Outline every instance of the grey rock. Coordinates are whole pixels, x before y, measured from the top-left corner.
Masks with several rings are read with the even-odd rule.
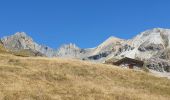
[[[70,43],[70,44],[67,45],[67,44],[62,45],[57,51],[56,56],[61,57],[75,58],[79,58],[81,53],[81,49],[74,44]]]
[[[140,45],[138,49],[138,50],[142,52],[149,51],[159,51],[164,49],[164,46],[161,44],[157,44],[151,43],[149,44],[145,43],[141,45]]]
[[[75,44],[69,43],[71,44],[66,44],[62,45],[58,50],[57,48],[56,55],[55,56],[59,57],[72,58],[81,59],[85,58],[89,56],[91,51],[93,50],[91,49],[82,49],[75,45]]]
[[[17,33],[11,36],[4,37],[0,40],[3,42],[5,48],[6,48],[12,51],[17,51],[26,49],[35,50],[41,53],[46,55],[46,56],[50,57],[54,55],[54,53],[53,49],[49,48],[50,47],[40,45],[34,42],[32,38],[26,35],[26,33],[22,32],[17,32]]]
[[[161,72],[170,72],[170,62],[169,61],[157,58],[151,58],[147,60],[146,67],[148,67],[150,69],[155,70]]]

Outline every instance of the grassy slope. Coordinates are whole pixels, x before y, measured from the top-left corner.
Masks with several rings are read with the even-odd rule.
[[[39,56],[45,56],[43,54],[39,53],[29,50],[25,49],[26,50],[21,50],[17,52],[12,52],[8,50],[7,51],[1,43],[0,41],[0,54],[12,54],[16,56],[24,57],[28,57]]]
[[[4,49],[2,42],[1,44],[1,42],[0,40],[0,53],[6,53],[5,47]]]
[[[9,54],[4,55],[0,53],[0,100],[169,100],[170,96],[170,80],[163,78],[159,78],[152,76],[148,75],[147,73],[131,70],[118,68],[114,66],[98,64],[94,64],[92,63],[73,60],[61,59],[54,58],[48,59],[50,58],[33,58],[29,57],[25,58],[13,56]]]
[[[44,56],[44,55],[35,51],[34,51],[27,49],[23,49],[25,50],[21,50],[17,52],[12,52],[14,55],[24,57],[29,57],[40,56]]]

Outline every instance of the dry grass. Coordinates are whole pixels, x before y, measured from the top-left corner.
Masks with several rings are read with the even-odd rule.
[[[118,68],[118,67],[107,65],[97,64],[75,60],[64,59],[50,58],[52,59],[46,58],[39,58],[41,57],[34,58],[29,57],[25,58],[20,57],[16,57],[10,54],[6,55],[0,54],[0,100],[170,100],[170,80],[163,78],[159,78],[149,75],[148,73],[131,70]]]
[[[7,52],[1,43],[1,40],[0,42],[0,53],[7,53]]]
[[[24,49],[22,50],[20,50],[16,52],[12,52],[13,55],[23,57],[31,57],[36,56],[35,52],[31,51],[33,50]]]

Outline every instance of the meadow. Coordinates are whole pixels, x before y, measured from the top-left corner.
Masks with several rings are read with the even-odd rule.
[[[5,53],[0,53],[0,100],[170,100],[170,81],[166,78],[161,78],[153,76],[146,72],[127,69],[123,69],[116,66],[101,64],[99,64],[77,60],[69,59],[56,58],[36,57],[21,57],[15,56],[11,54]]]

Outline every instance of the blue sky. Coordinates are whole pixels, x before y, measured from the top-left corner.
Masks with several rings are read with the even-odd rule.
[[[111,36],[115,36],[121,38],[128,39],[133,37],[140,32],[149,29],[157,27],[170,28],[170,0],[0,0],[0,37],[13,34],[16,32],[25,32],[33,38],[38,43],[47,45],[51,47],[56,48],[65,43],[69,43],[71,42],[76,44],[82,48],[95,47],[106,39]]]

